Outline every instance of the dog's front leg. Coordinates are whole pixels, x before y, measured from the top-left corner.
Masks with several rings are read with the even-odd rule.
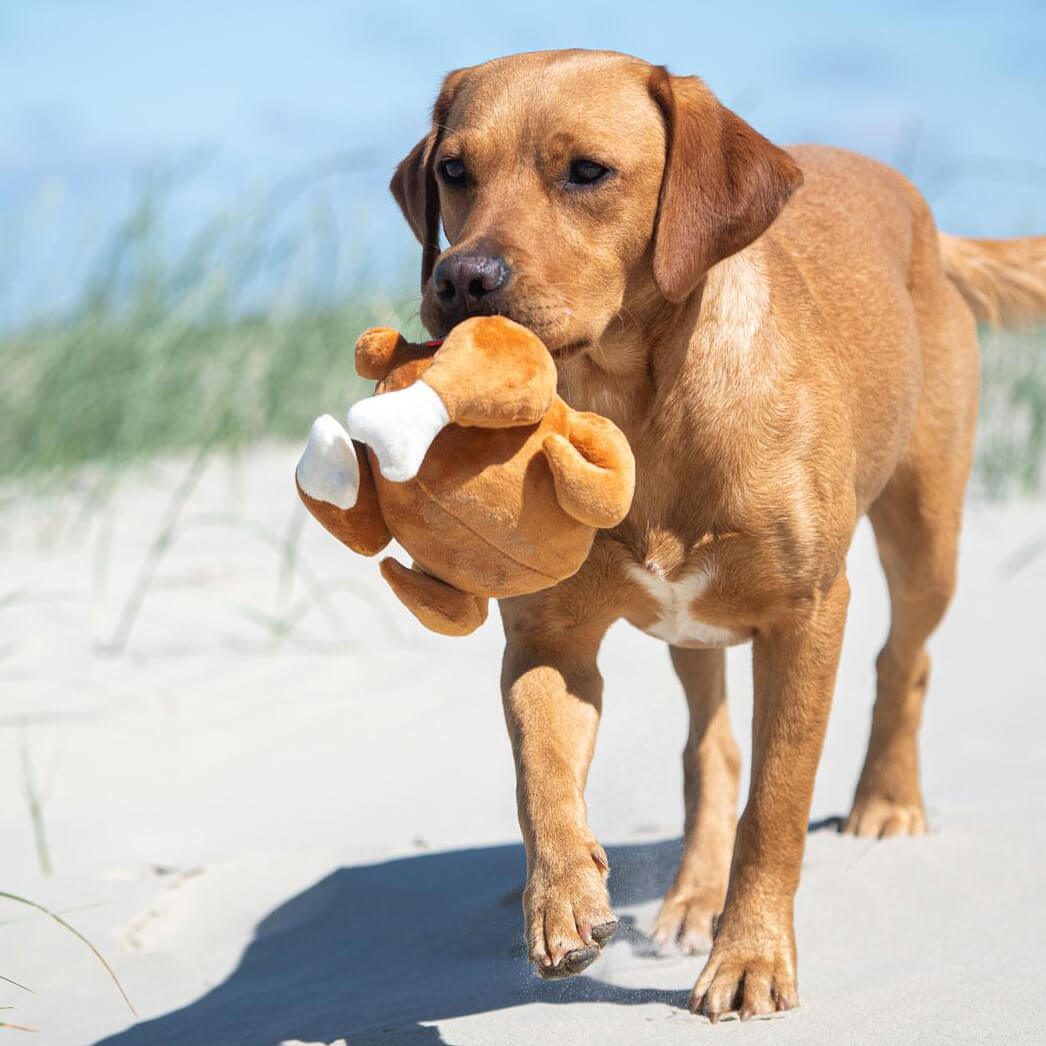
[[[849,598],[849,585],[843,574],[834,583],[781,621],[756,633],[753,646],[754,702],[752,778],[748,803],[738,826],[727,895],[710,957],[692,992],[690,1008],[713,1019],[738,1010],[743,1018],[795,1007],[798,1003],[793,904],[799,878],[815,775],[828,718]]]
[[[580,972],[592,962],[617,926],[606,888],[608,858],[587,824],[584,791],[601,709],[602,681],[595,662],[601,634],[581,628],[538,634],[514,631],[511,613],[503,603],[507,639],[502,678],[504,706],[516,764],[518,813],[527,855],[527,881],[523,897],[526,944],[530,960],[543,977],[561,977]]]

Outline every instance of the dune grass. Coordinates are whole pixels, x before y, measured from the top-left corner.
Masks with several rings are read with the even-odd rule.
[[[1046,460],[1046,330],[1014,332],[986,329],[981,332],[982,358],[982,382],[979,425],[975,462],[975,484],[989,496],[999,498],[1018,493],[1032,493],[1042,489],[1043,465]]]
[[[314,416],[324,411],[339,414],[368,388],[353,372],[352,347],[358,333],[370,324],[385,323],[410,329],[409,305],[361,297],[336,307],[248,317],[184,315],[178,308],[138,307],[125,311],[87,310],[63,323],[29,329],[0,338],[0,478],[26,478],[45,484],[78,466],[96,462],[116,469],[158,453],[235,449],[264,438],[302,441]],[[1041,332],[1015,333],[986,330],[982,335],[983,354],[981,411],[974,488],[994,498],[1040,490],[1046,449],[1046,337]]]
[[[361,329],[383,322],[420,334],[415,300],[394,301],[375,291],[358,290],[362,277],[332,288],[332,272],[368,272],[366,257],[351,258],[356,244],[335,242],[328,225],[307,214],[288,231],[265,213],[245,211],[216,217],[176,249],[161,232],[162,190],[149,189],[99,253],[77,304],[60,317],[49,317],[0,336],[0,477],[32,477],[38,481],[87,463],[119,467],[159,453],[192,453],[200,448],[233,449],[263,438],[301,440],[318,412],[342,412],[366,387],[353,373],[353,345]]]
[[[271,221],[223,216],[206,225],[177,252],[160,242],[158,214],[162,202],[147,192],[101,253],[79,303],[64,316],[0,336],[0,478],[29,478],[43,484],[89,462],[116,469],[155,454],[234,449],[264,438],[301,441],[318,412],[340,413],[367,388],[353,373],[352,346],[360,330],[384,322],[420,336],[415,300],[392,301],[365,288],[367,265],[356,265],[360,277],[338,292],[318,297],[312,291],[332,266],[331,249],[315,250],[316,218],[274,241]],[[993,498],[1040,488],[1046,443],[1046,332],[1015,334],[984,331],[982,410],[975,487]],[[272,279],[273,258],[282,259],[279,279]],[[258,284],[268,289],[259,302]]]
[[[133,308],[125,313],[87,312],[58,325],[28,330],[0,341],[0,370],[6,376],[0,394],[0,476],[60,471],[93,461],[121,465],[161,452],[191,451],[203,446],[234,448],[265,437],[302,440],[312,418],[321,411],[342,412],[364,389],[353,373],[352,348],[359,331],[376,322],[400,323],[398,310],[385,303],[356,300],[339,307],[274,317],[184,316],[179,309]]]

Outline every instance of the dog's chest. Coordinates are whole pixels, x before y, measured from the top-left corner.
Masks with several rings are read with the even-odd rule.
[[[638,614],[633,616],[633,623],[647,633],[677,647],[723,647],[743,642],[750,638],[750,632],[724,627],[701,618],[700,599],[709,592],[715,581],[715,567],[709,563],[702,564],[672,580],[667,578],[658,563],[649,560],[644,563],[633,562],[627,565],[626,572],[642,591],[645,598]]]

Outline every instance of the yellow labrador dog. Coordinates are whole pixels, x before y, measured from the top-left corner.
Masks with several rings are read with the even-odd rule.
[[[903,176],[863,156],[816,146],[779,149],[718,101],[702,82],[622,54],[576,50],[518,55],[449,74],[435,104],[431,130],[399,165],[390,187],[423,247],[423,322],[437,338],[469,314],[503,313],[537,331],[557,360],[561,395],[575,408],[607,414],[628,436],[637,462],[637,492],[627,520],[599,536],[582,570],[551,590],[501,603],[507,641],[501,687],[517,767],[519,817],[529,863],[523,902],[529,957],[545,977],[575,974],[593,961],[616,927],[606,887],[608,861],[587,823],[584,790],[602,704],[597,654],[608,625],[620,618],[667,642],[691,712],[684,762],[686,820],[682,862],[655,924],[656,940],[711,955],[692,993],[691,1008],[714,1019],[737,1010],[742,1018],[794,1007],[798,1001],[793,912],[815,773],[830,708],[849,595],[845,558],[857,520],[870,516],[889,586],[893,623],[877,664],[878,688],[869,747],[846,830],[866,837],[925,831],[916,739],[929,669],[925,645],[953,595],[957,541],[978,406],[977,318],[1016,322],[1046,315],[1046,239],[977,242],[938,233],[926,202]],[[724,647],[752,643],[755,687],[751,790],[740,822],[736,819],[739,761],[724,702]],[[440,223],[451,246],[440,252]]]

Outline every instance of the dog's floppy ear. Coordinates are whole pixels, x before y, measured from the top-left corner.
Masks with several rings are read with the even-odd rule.
[[[687,297],[710,267],[751,243],[769,227],[802,180],[802,174],[792,158],[719,102],[699,78],[671,76],[662,66],[652,70],[649,85],[651,95],[662,111],[666,127],[666,159],[655,229],[653,269],[658,288],[669,301],[681,301]]]
[[[453,100],[455,92],[466,70],[456,70],[447,75],[433,109],[431,129],[398,165],[389,186],[391,192],[423,248],[421,285],[423,290],[431,275],[439,250],[439,224],[440,220],[438,190],[433,167],[434,158]]]

